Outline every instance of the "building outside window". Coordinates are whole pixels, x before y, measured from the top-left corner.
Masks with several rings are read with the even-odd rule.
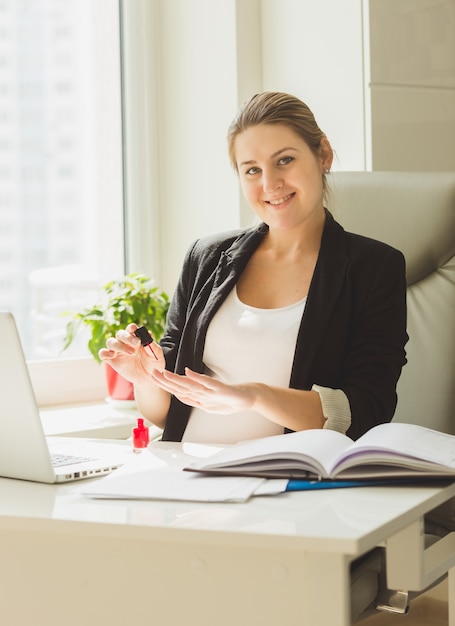
[[[66,317],[61,313],[92,303],[97,286],[124,273],[122,153],[119,11],[118,0],[0,0],[0,309],[13,311],[28,359],[60,358]],[[71,350],[72,356],[85,352],[85,342],[82,338]]]

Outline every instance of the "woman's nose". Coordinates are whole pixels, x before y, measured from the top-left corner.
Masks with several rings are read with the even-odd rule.
[[[272,193],[278,189],[282,186],[282,179],[277,173],[271,172],[267,172],[263,171],[263,178],[262,183],[264,192],[268,193]]]

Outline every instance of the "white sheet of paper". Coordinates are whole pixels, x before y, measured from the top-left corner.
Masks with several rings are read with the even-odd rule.
[[[203,456],[216,452],[217,448],[213,447],[209,451],[207,446],[191,447],[191,456],[185,449],[156,445],[143,451],[122,467],[108,476],[83,486],[82,494],[89,497],[115,499],[157,499],[214,502],[244,502],[254,495],[271,495],[285,491],[287,480],[267,480],[260,478],[221,476],[207,476],[181,470],[196,456]]]

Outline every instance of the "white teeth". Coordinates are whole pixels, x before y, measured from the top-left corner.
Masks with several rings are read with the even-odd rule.
[[[286,196],[277,200],[269,200],[269,204],[270,204],[274,206],[279,205],[286,201],[290,198],[292,194],[290,194]]]

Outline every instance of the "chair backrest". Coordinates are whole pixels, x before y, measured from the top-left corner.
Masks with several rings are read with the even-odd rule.
[[[455,172],[337,172],[330,176],[329,208],[346,230],[368,236],[385,242],[402,251],[406,259],[407,276],[408,330],[410,338],[406,347],[408,362],[404,368],[398,386],[398,402],[394,421],[415,423],[455,435]]]

